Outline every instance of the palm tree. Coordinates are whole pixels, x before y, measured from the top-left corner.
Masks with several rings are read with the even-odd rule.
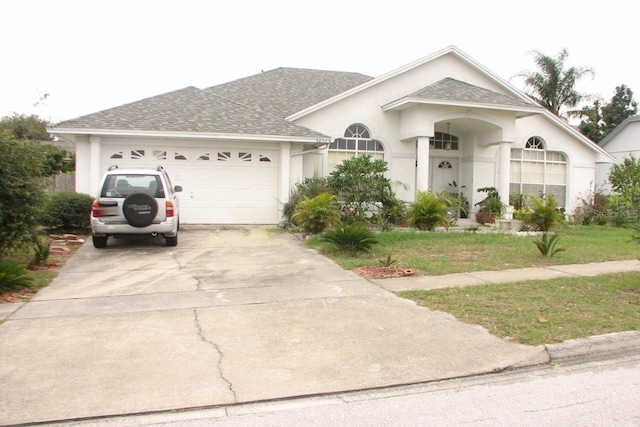
[[[587,67],[571,67],[565,70],[565,61],[568,56],[567,49],[562,49],[556,58],[544,54],[539,51],[534,51],[534,61],[538,67],[538,71],[523,71],[515,77],[524,77],[525,89],[526,93],[548,110],[557,116],[561,116],[560,112],[563,107],[570,109],[574,108],[587,96],[576,91],[575,86],[577,81],[589,74],[593,77],[594,73],[592,69]]]

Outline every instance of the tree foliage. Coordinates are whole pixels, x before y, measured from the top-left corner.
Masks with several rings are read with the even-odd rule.
[[[334,171],[330,174],[329,185],[333,192],[338,195],[344,206],[345,210],[351,218],[350,222],[366,220],[374,211],[382,208],[384,200],[392,193],[390,180],[384,176],[388,169],[386,161],[375,159],[368,155],[350,158],[344,161],[336,167]]]
[[[539,51],[533,51],[534,61],[537,66],[537,71],[524,71],[516,76],[525,78],[525,90],[527,94],[555,115],[562,116],[564,109],[572,110],[587,96],[578,92],[575,88],[577,81],[588,75],[594,74],[591,68],[573,66],[565,69],[565,63],[569,53],[563,48],[556,57],[546,55]]]
[[[31,232],[37,223],[37,219],[44,201],[44,182],[42,178],[43,160],[39,146],[35,143],[27,141],[17,141],[12,134],[5,132],[0,132],[0,184],[0,253],[31,243]]]
[[[640,163],[633,154],[632,154],[624,158],[622,163],[614,165],[611,169],[609,176],[609,181],[614,191],[621,195],[636,201],[640,200]]]
[[[595,142],[599,142],[611,132],[626,119],[637,113],[637,103],[633,98],[633,91],[624,84],[616,87],[614,95],[608,104],[602,105],[601,100],[595,100],[591,106],[585,106],[576,114],[582,118],[579,126],[580,132]]]
[[[10,132],[16,140],[49,141],[50,137],[46,129],[49,123],[35,115],[27,116],[23,114],[14,114],[11,116],[3,117],[0,121],[0,132],[5,131]]]
[[[43,170],[44,176],[50,176],[58,173],[71,171],[75,170],[75,160],[73,154],[62,148],[49,143],[50,137],[47,131],[48,122],[35,115],[14,114],[13,116],[7,117],[3,117],[0,121],[0,132],[6,132],[12,136],[16,141],[31,141],[40,143],[37,145],[44,159]]]

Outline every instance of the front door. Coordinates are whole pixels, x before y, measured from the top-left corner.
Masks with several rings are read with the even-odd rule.
[[[432,191],[439,193],[443,191],[451,191],[449,184],[454,181],[458,181],[458,159],[431,158],[431,187]]]

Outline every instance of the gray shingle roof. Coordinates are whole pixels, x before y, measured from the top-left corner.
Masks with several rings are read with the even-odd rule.
[[[206,89],[209,92],[252,108],[282,117],[286,117],[366,82],[373,78],[357,73],[291,68],[278,68],[272,70]]]
[[[211,133],[305,137],[318,138],[324,135],[304,127],[298,126],[284,120],[286,116],[360,84],[372,78],[362,74],[285,68],[277,69],[202,90],[194,87],[189,87],[59,123],[55,128],[74,129],[85,129]]]
[[[407,97],[460,102],[467,102],[510,106],[515,107],[537,107],[536,104],[527,102],[512,96],[506,95],[473,85],[451,78],[446,78],[423,88],[409,95]]]

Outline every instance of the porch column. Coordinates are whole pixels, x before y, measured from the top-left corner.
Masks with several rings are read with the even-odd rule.
[[[417,142],[417,154],[416,177],[416,191],[428,191],[429,181],[429,137],[418,137]]]
[[[99,189],[98,188],[102,175],[105,171],[102,170],[101,163],[101,136],[92,135],[89,137],[90,147],[89,160],[90,166],[89,171],[90,169],[90,193],[92,196],[98,193]]]
[[[291,143],[287,142],[282,142],[280,145],[280,172],[278,196],[280,201],[282,202],[281,204],[287,203],[289,201],[290,191],[291,151]]]
[[[507,142],[500,142],[499,145],[498,191],[500,195],[501,201],[504,205],[509,205],[510,179],[510,153],[511,143]]]

